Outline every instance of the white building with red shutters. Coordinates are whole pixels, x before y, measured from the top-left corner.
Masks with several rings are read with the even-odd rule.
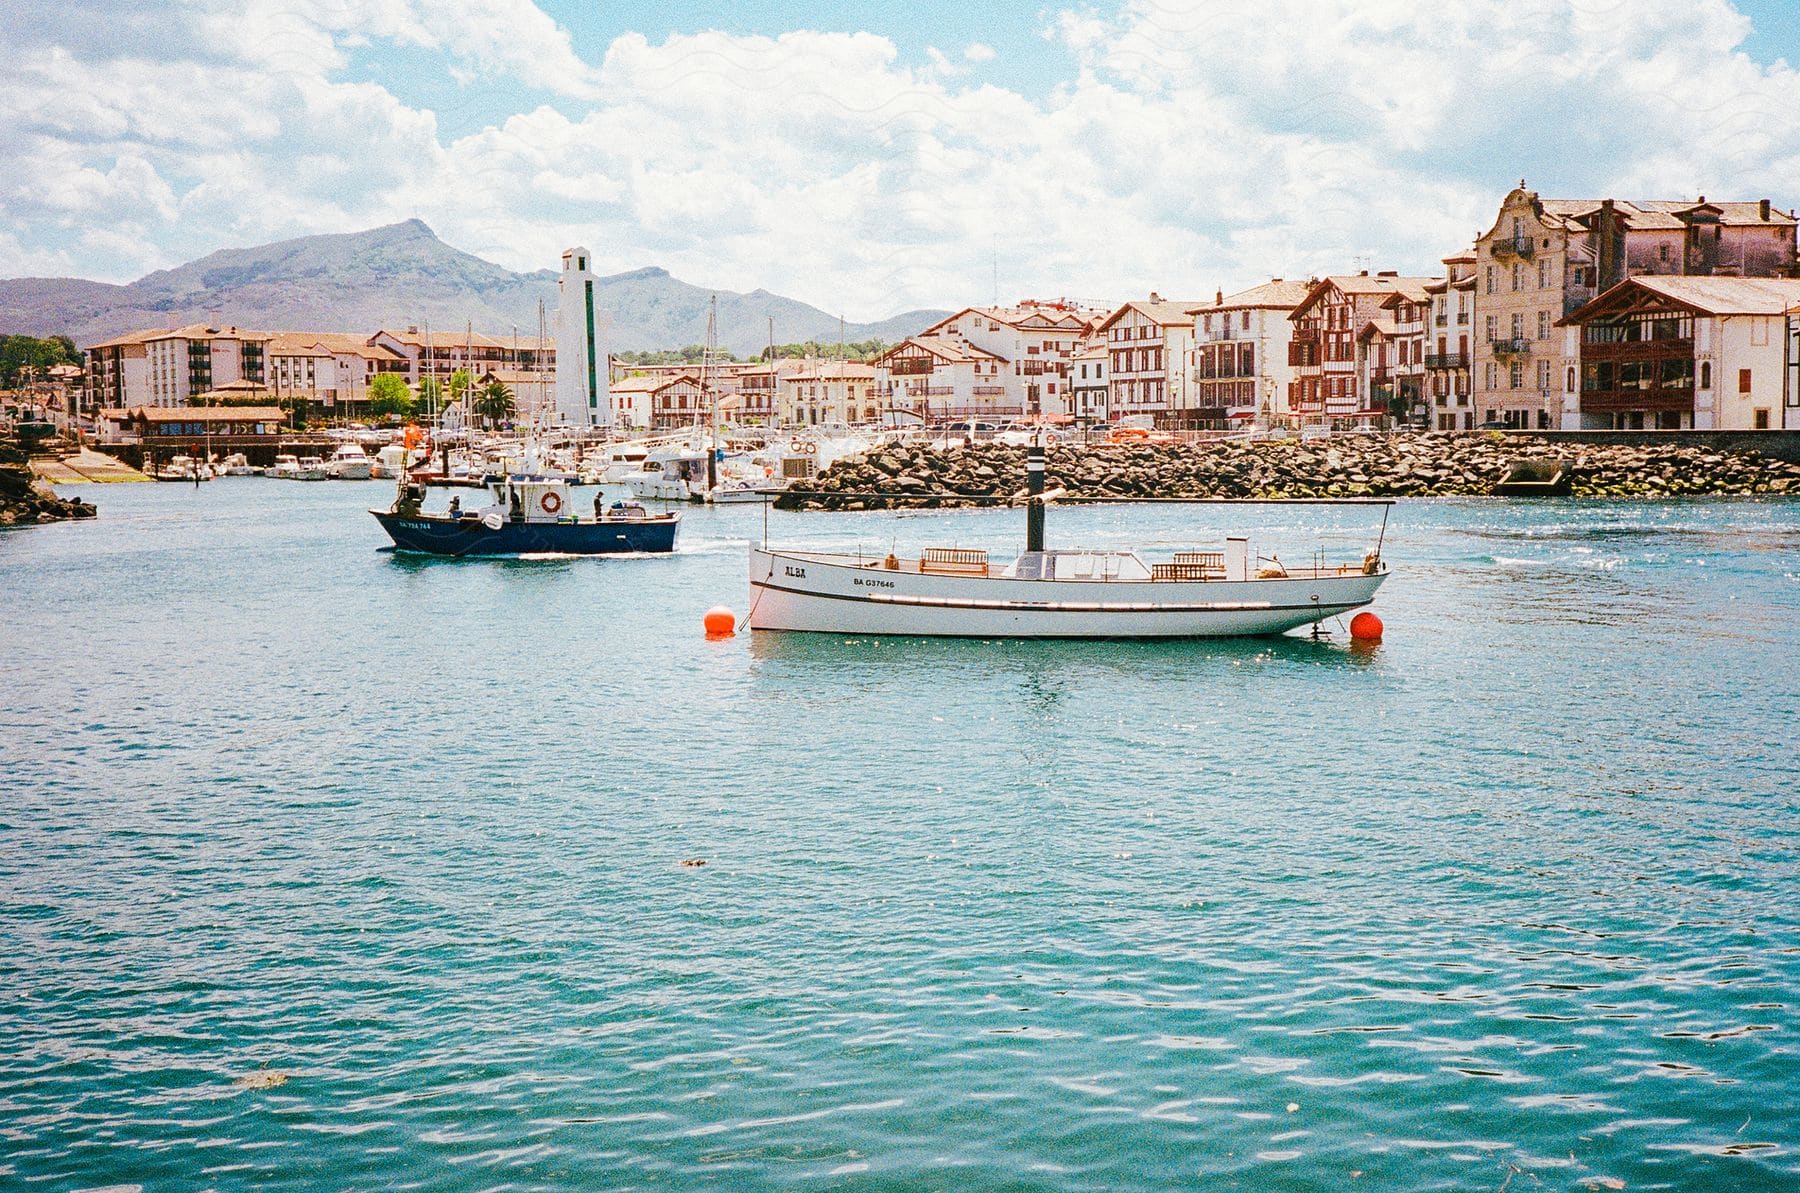
[[[954,335],[916,335],[901,342],[873,360],[875,396],[885,410],[904,411],[928,420],[979,417],[1008,417],[1019,413],[1007,384],[1007,361]]]
[[[968,307],[928,328],[913,340],[935,340],[938,347],[958,341],[969,346],[989,364],[998,360],[999,369],[984,368],[979,383],[970,387],[985,391],[974,395],[965,410],[941,400],[931,402],[933,415],[953,418],[976,416],[1022,416],[1067,408],[1071,360],[1107,313],[1066,300],[1024,300],[1011,307]],[[955,394],[936,394],[934,399],[951,399]],[[893,381],[900,375],[891,373],[881,380]]]
[[[1429,281],[1409,279],[1380,302],[1380,315],[1364,324],[1357,337],[1358,392],[1361,405],[1368,410],[1382,409],[1399,422],[1412,422],[1423,415],[1425,372],[1426,327],[1430,304]]]
[[[1193,311],[1198,301],[1170,301],[1153,292],[1148,299],[1127,302],[1109,314],[1096,330],[1108,346],[1112,417],[1149,413],[1160,426],[1186,426],[1192,421],[1189,411],[1189,385],[1194,337]]]
[[[1194,340],[1190,409],[1195,425],[1242,427],[1254,422],[1269,427],[1288,423],[1288,395],[1294,372],[1288,353],[1295,326],[1288,316],[1308,295],[1310,283],[1277,279],[1229,296],[1217,294],[1213,303],[1191,309]]]
[[[1374,274],[1364,271],[1355,275],[1331,276],[1315,281],[1302,301],[1289,316],[1295,327],[1288,355],[1294,371],[1289,400],[1290,416],[1298,424],[1346,428],[1371,425],[1388,416],[1388,409],[1369,406],[1370,395],[1359,387],[1358,333],[1371,322],[1383,319],[1382,302],[1400,291],[1420,291],[1435,278],[1401,277],[1389,270]]]

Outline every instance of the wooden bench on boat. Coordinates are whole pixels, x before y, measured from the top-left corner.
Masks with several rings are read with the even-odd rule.
[[[986,576],[989,571],[987,551],[978,549],[940,548],[926,548],[920,553],[919,572]]]
[[[1152,580],[1194,581],[1221,580],[1225,578],[1224,556],[1222,552],[1176,552],[1172,562],[1152,564]]]

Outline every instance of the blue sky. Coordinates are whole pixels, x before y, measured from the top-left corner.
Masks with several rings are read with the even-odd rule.
[[[423,217],[447,242],[521,270],[552,264],[563,246],[585,242],[608,270],[655,264],[703,285],[784,292],[858,319],[991,298],[996,264],[1002,293],[1110,301],[1154,291],[1179,298],[1364,264],[1426,274],[1486,226],[1505,190],[1523,176],[1548,197],[1770,198],[1786,209],[1800,201],[1800,27],[1789,0],[1087,0],[1021,5],[748,2],[648,6],[551,0],[195,0],[153,11],[123,0],[15,0],[0,11],[0,40],[14,47],[14,77],[0,93],[0,276],[68,274],[120,281],[224,247]]]

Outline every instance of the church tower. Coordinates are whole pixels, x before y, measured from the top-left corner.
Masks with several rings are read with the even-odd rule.
[[[607,354],[597,335],[596,284],[591,268],[591,255],[585,247],[572,247],[562,254],[556,330],[556,409],[558,422],[587,427],[610,427],[612,423]]]

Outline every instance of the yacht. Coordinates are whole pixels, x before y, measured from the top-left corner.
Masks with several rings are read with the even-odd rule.
[[[339,446],[324,465],[331,479],[352,480],[366,480],[372,477],[372,461],[360,445],[352,442],[347,442]]]
[[[1219,551],[1178,551],[1169,562],[1148,562],[1133,550],[1045,549],[1043,508],[1057,495],[1044,493],[1044,449],[1036,445],[1027,452],[1027,530],[1025,551],[1008,563],[994,563],[985,550],[936,546],[906,558],[758,547],[750,551],[750,628],[846,634],[992,638],[1187,638],[1278,634],[1367,606],[1389,573],[1381,557],[1381,538],[1360,561],[1327,563],[1321,555],[1301,567],[1252,556],[1246,537],[1228,537]]]

